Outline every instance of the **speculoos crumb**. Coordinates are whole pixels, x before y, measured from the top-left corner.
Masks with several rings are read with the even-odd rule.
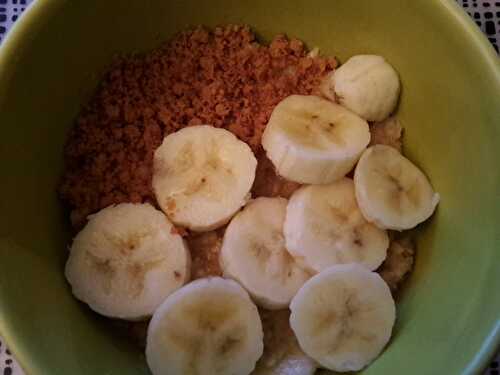
[[[255,152],[259,152],[261,136],[270,115],[276,104],[291,94],[314,94],[322,77],[337,66],[335,58],[309,57],[302,41],[279,35],[268,45],[260,44],[248,26],[228,25],[211,30],[201,27],[181,33],[159,48],[149,53],[118,58],[111,66],[90,102],[82,110],[65,146],[65,170],[60,188],[61,198],[70,206],[72,223],[76,230],[86,222],[86,216],[112,204],[127,202],[148,202],[156,204],[151,184],[153,155],[165,136],[181,128],[192,125],[207,124],[227,129],[249,144]],[[288,196],[290,187],[266,169],[266,173],[258,173],[254,193],[279,195],[282,184]],[[264,178],[278,185],[273,188],[263,188],[268,181],[258,181]]]

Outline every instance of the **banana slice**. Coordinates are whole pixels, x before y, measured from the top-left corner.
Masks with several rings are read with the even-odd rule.
[[[288,306],[292,298],[303,284],[310,278],[311,274],[298,265],[286,249],[283,234],[283,224],[286,212],[287,200],[282,198],[266,198],[262,197],[252,201],[239,213],[232,219],[225,233],[220,256],[220,261],[224,276],[230,277],[240,282],[260,306],[270,309],[280,309]]]
[[[154,158],[153,188],[158,202],[161,208],[176,225],[183,226],[195,231],[208,231],[226,224],[237,210],[245,204],[249,197],[249,193],[254,180],[257,161],[248,145],[237,139],[235,135],[226,130],[204,125],[184,128],[166,137],[160,147],[156,150]]]
[[[410,161],[393,148],[385,145],[376,145],[367,149],[363,154],[356,168],[354,177],[356,197],[361,211],[367,220],[384,229],[404,230],[412,228],[424,221],[432,215],[439,201],[439,194],[435,193],[426,176]]]
[[[89,217],[88,223],[74,239],[66,266],[65,275],[72,287],[73,294],[97,312],[106,316],[130,320],[137,320],[150,316],[166,297],[190,279],[190,254],[181,236],[174,234],[173,227],[164,214],[148,204],[134,204],[124,203],[114,206],[110,206]]]
[[[313,375],[318,367],[317,363],[304,353],[300,347],[294,333],[291,329],[289,321],[290,311],[288,309],[271,311],[261,310],[260,313],[262,322],[264,329],[264,353],[257,363],[256,367],[251,375]]]
[[[263,351],[263,334],[261,321],[257,309],[244,289],[234,281],[215,277],[194,281],[169,296],[154,314],[148,329],[146,352],[147,363],[154,375],[166,374],[171,375],[199,374],[214,375],[248,375],[254,368]]]
[[[352,57],[345,63],[333,72],[328,75],[320,86],[323,95],[332,100],[336,99],[339,103],[368,121],[381,121],[388,117],[394,110],[398,101],[400,90],[400,84],[398,74],[394,69],[383,57],[375,55],[358,55]]]
[[[293,95],[286,98],[275,107],[263,134],[262,143],[264,149],[280,175],[290,180],[301,183],[320,184],[330,183],[343,177],[351,170],[370,141],[370,136],[368,124],[356,115],[343,107],[324,99],[314,96],[307,96]]]
[[[388,233],[365,220],[358,207],[355,196],[353,180],[345,178],[329,185],[313,185],[302,187],[292,195],[288,204],[284,228],[284,232],[288,251],[310,269],[318,272],[332,265],[347,263],[359,263],[371,270],[375,269],[384,261],[389,243]]]
[[[292,301],[290,323],[304,352],[314,359],[322,366],[335,371],[358,371],[372,362],[381,352],[389,340],[395,320],[396,309],[389,288],[379,275],[359,265],[350,264],[348,265],[336,265],[312,277],[299,291]]]

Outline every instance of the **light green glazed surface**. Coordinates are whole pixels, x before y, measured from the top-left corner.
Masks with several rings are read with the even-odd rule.
[[[68,238],[66,220],[57,200],[55,190],[61,171],[63,141],[80,107],[94,89],[102,72],[114,53],[149,49],[188,25],[248,22],[265,39],[283,31],[344,60],[354,53],[376,53],[385,56],[401,74],[403,88],[399,113],[406,130],[405,147],[407,155],[425,170],[442,199],[436,216],[420,230],[416,268],[399,302],[398,319],[392,343],[381,357],[363,373],[370,374],[470,374],[479,372],[499,345],[500,331],[500,67],[498,58],[483,36],[451,0],[256,0],[250,1],[132,0],[37,0],[7,38],[0,51],[0,163],[1,167],[0,200],[0,329],[28,374],[147,374],[143,353],[108,327],[106,322],[73,299],[62,275]]]

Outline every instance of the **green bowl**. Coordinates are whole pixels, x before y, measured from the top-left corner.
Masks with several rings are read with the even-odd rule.
[[[438,211],[431,221],[419,229],[417,265],[398,304],[398,319],[391,344],[379,359],[363,373],[370,374],[470,374],[480,372],[500,343],[500,68],[498,57],[473,23],[453,0],[271,0],[234,1],[228,0],[197,1],[193,0],[105,0],[37,0],[15,26],[0,49],[0,123],[4,132],[0,138],[0,159],[2,174],[0,187],[0,331],[28,374],[148,374],[143,353],[73,298],[62,274],[69,237],[67,219],[57,200],[56,188],[62,167],[62,151],[65,138],[79,109],[95,88],[102,73],[115,53],[151,49],[180,29],[196,24],[249,23],[265,41],[282,31],[343,60],[354,54],[375,53],[385,56],[401,74],[403,89],[399,114],[405,129],[405,147],[407,155],[425,170],[442,198]]]

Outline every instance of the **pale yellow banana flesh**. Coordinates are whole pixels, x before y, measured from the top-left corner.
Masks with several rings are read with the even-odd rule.
[[[249,197],[249,192],[254,180],[257,161],[248,145],[238,139],[230,131],[205,125],[184,128],[166,137],[161,145],[155,152],[154,160],[153,187],[157,200],[160,206],[174,224],[185,227],[195,231],[207,231],[215,229],[227,223],[237,210],[243,206]]]
[[[148,204],[136,204],[124,203],[106,208],[91,216],[86,226],[74,239],[66,266],[65,273],[75,296],[88,304],[93,309],[99,313],[107,316],[131,320],[138,320],[152,315],[155,310],[166,297],[190,279],[190,257],[188,249],[180,236],[172,231],[173,227],[164,214]]]
[[[287,251],[283,234],[283,223],[285,219],[287,200],[283,198],[269,198],[261,197],[248,203],[246,207],[232,219],[225,233],[220,256],[220,262],[224,276],[232,278],[240,282],[260,306],[270,309],[281,309],[289,306],[290,301],[297,291],[312,274],[302,268]]]
[[[385,119],[394,111],[398,101],[400,90],[400,84],[398,74],[394,69],[383,57],[375,55],[358,55],[350,58],[340,67],[326,77],[321,87],[322,94],[331,100],[335,100],[347,108],[368,121],[381,121]]]
[[[287,247],[293,256],[301,260],[310,269],[317,272],[336,264],[355,263],[361,264],[371,270],[376,269],[385,259],[389,241],[387,232],[368,222],[362,215],[356,201],[353,180],[344,178],[336,182],[328,185],[313,185],[303,187],[294,193],[290,199],[288,206],[284,229]]]
[[[439,201],[439,195],[435,193],[426,176],[410,161],[392,147],[383,145],[376,145],[368,148],[363,154],[355,170],[354,178],[356,197],[361,211],[367,220],[372,222],[381,228],[399,230],[410,229],[429,218],[434,211]]]
[[[215,375],[247,375],[255,368],[255,364],[263,351],[263,335],[261,322],[257,309],[244,289],[234,281],[216,277],[201,279],[192,282],[168,297],[155,313],[148,329],[146,352],[146,358],[153,375],[167,374],[172,375],[198,374]]]
[[[286,98],[277,105],[273,111],[262,137],[262,144],[268,157],[272,162],[280,175],[287,179],[301,183],[319,184],[330,183],[343,177],[353,168],[361,153],[369,143],[370,137],[368,125],[365,120],[339,105],[315,96],[307,96],[293,95]]]
[[[290,323],[303,351],[323,367],[336,371],[358,371],[371,363],[381,352],[389,341],[395,320],[395,305],[388,287],[379,275],[355,264],[332,266],[311,278],[299,291],[292,301]]]

